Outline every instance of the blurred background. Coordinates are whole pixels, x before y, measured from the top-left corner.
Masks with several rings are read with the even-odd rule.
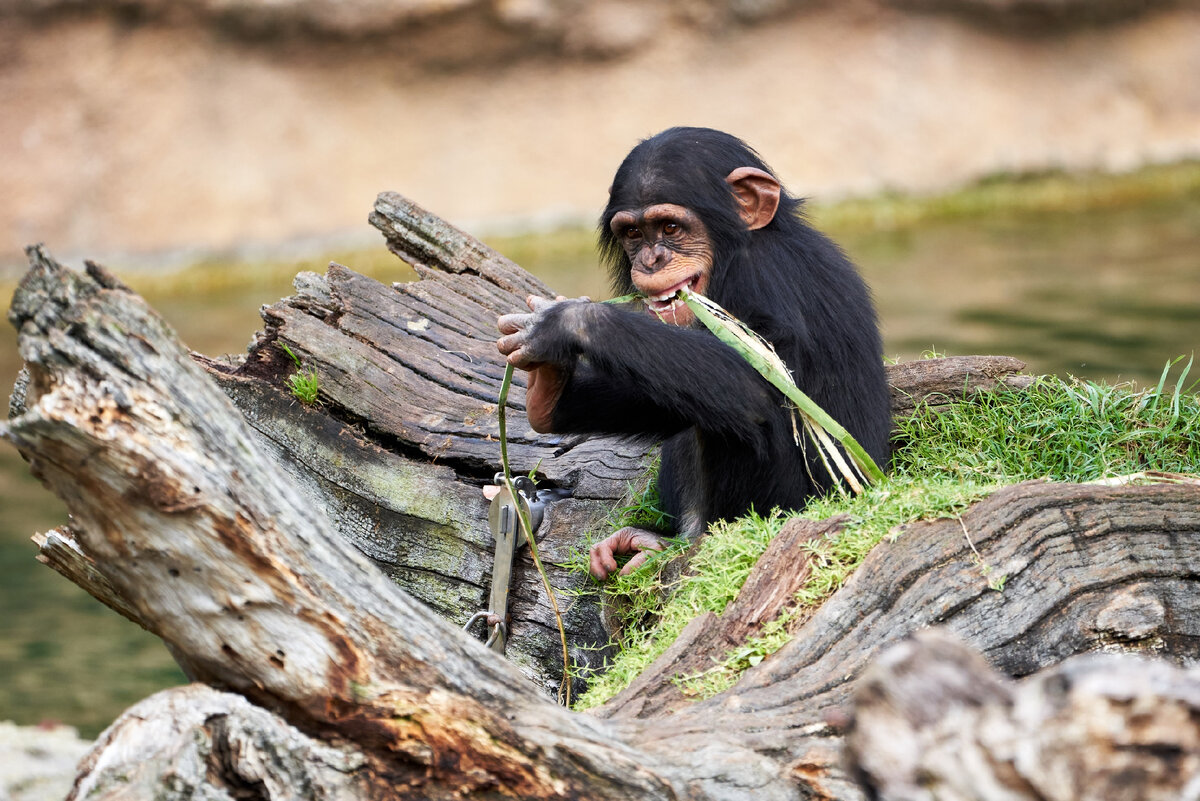
[[[389,282],[411,278],[365,221],[378,191],[397,190],[498,248],[566,294],[605,295],[590,232],[617,164],[637,140],[671,125],[704,125],[734,132],[759,150],[793,192],[809,198],[809,214],[859,262],[875,293],[889,355],[999,353],[1024,359],[1032,371],[1153,384],[1169,359],[1195,351],[1200,330],[1200,3],[1178,0],[137,0],[0,0],[0,279],[7,298],[24,268],[23,245],[43,241],[60,260],[98,259],[148,298],[195,351],[241,352],[259,325],[257,307],[289,293],[295,271],[323,270],[330,257]],[[13,448],[0,450],[0,717],[26,724],[62,720],[92,737],[130,703],[183,679],[160,644],[34,561],[29,535],[65,522],[66,511],[34,482]],[[13,331],[0,332],[0,381],[9,385],[20,364]]]

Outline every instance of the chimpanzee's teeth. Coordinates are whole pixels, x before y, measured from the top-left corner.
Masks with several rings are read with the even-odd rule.
[[[679,292],[678,288],[668,292],[648,297],[648,300],[658,302],[663,302],[675,298]]]
[[[684,301],[682,296],[685,291],[690,291],[694,285],[695,281],[689,281],[685,286],[676,288],[666,292],[655,295],[646,295],[642,298],[645,304],[649,305],[660,304],[670,302],[673,306]]]

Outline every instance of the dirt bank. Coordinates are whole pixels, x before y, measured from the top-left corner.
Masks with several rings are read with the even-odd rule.
[[[0,14],[0,265],[20,264],[20,246],[42,240],[59,253],[98,255],[293,243],[343,236],[372,238],[363,221],[378,190],[396,189],[475,231],[592,220],[620,156],[640,137],[673,124],[711,125],[738,133],[757,146],[797,192],[827,198],[899,190],[920,192],[952,187],[992,173],[1064,168],[1115,170],[1200,155],[1200,8],[1184,4],[1104,25],[1062,26],[1034,33],[978,19],[858,3],[788,9],[756,24],[700,25],[629,13],[634,6],[614,3],[592,22],[596,41],[618,44],[607,59],[533,36],[516,52],[487,52],[477,28],[452,15],[444,24],[418,21],[385,37],[314,32],[289,37],[153,13]]]

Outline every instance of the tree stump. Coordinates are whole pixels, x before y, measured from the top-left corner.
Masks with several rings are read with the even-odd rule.
[[[182,799],[201,781],[213,798],[276,797],[282,786],[297,798],[863,798],[856,775],[900,799],[908,785],[869,760],[847,763],[842,723],[854,717],[857,732],[870,730],[872,713],[854,713],[853,691],[873,657],[917,630],[943,625],[1009,675],[1028,675],[1085,650],[1141,650],[1186,663],[1200,656],[1195,564],[1200,556],[1200,486],[1186,482],[1141,486],[1022,484],[994,494],[957,519],[917,523],[875,549],[846,585],[805,623],[794,640],[719,696],[692,704],[672,695],[663,665],[594,716],[571,713],[551,700],[562,667],[544,593],[525,558],[515,567],[509,659],[500,658],[457,627],[485,604],[492,552],[480,487],[497,470],[496,396],[502,371],[492,332],[496,314],[519,308],[524,292],[549,292],[510,263],[393,194],[385,194],[371,219],[423,280],[389,288],[340,267],[297,277],[297,295],[263,309],[267,325],[245,359],[235,365],[189,353],[143,301],[94,264],[85,276],[63,269],[37,248],[10,312],[29,371],[3,433],[72,511],[72,524],[45,537],[42,558],[162,638],[190,677],[222,692],[187,687],[158,696],[119,720],[84,766],[74,797],[117,798],[139,786]],[[645,449],[609,438],[547,440],[527,430],[519,385],[509,428],[515,469],[537,468],[544,483],[574,494],[550,507],[540,537],[546,563],[562,562],[644,470]],[[769,615],[785,576],[774,557],[764,560],[726,616],[706,621],[671,658],[686,660],[719,648]],[[892,370],[898,411],[906,398],[1021,385],[1016,361],[991,357],[931,362],[929,372],[952,371],[951,379],[922,383],[912,365]],[[594,602],[584,596],[565,615],[574,656],[606,641]],[[320,375],[321,405],[300,405],[282,386],[294,365],[284,345]],[[557,589],[585,587],[582,575],[551,566]],[[1009,576],[1002,593],[990,589],[978,560]],[[1163,685],[1142,703],[1183,710]],[[1192,782],[1197,772],[1183,759],[1170,781]],[[793,530],[778,547],[813,533]]]

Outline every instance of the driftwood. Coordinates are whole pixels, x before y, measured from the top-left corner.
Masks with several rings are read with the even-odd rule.
[[[1200,671],[1185,671],[1168,664],[1109,654],[1077,656],[1016,685],[989,667],[984,659],[941,631],[931,628],[887,652],[859,679],[854,694],[854,717],[847,741],[853,770],[878,798],[918,801],[1018,801],[1022,799],[1101,799],[1105,801],[1189,801],[1200,798]]]
[[[330,745],[303,733],[274,714],[236,694],[219,692],[199,683],[153,695],[127,710],[104,733],[80,766],[80,776],[71,794],[76,798],[146,798],[279,799],[305,797],[303,788],[320,788],[322,798],[340,801],[370,797],[369,772],[363,768],[368,762],[359,749],[349,742]]]
[[[263,310],[268,325],[243,363],[235,366],[189,354],[145,304],[97,266],[84,277],[63,269],[37,249],[10,311],[30,373],[3,432],[72,511],[72,526],[47,537],[42,557],[164,639],[189,676],[225,693],[186,688],[156,696],[103,737],[76,788],[76,798],[130,797],[139,782],[174,799],[202,781],[215,798],[274,797],[283,785],[300,798],[486,797],[627,798],[863,798],[843,760],[843,732],[857,678],[880,651],[931,624],[943,624],[1009,675],[1026,675],[1088,650],[1144,650],[1183,662],[1200,656],[1195,564],[1200,556],[1200,487],[1187,483],[1127,486],[1023,484],[995,494],[957,519],[914,524],[874,551],[846,585],[805,622],[792,642],[714,699],[685,704],[668,680],[676,668],[657,665],[646,681],[594,715],[571,714],[545,692],[558,684],[549,608],[525,560],[516,567],[511,661],[501,659],[453,626],[484,605],[491,548],[479,486],[496,470],[494,316],[519,306],[524,291],[545,291],[515,267],[393,195],[384,195],[373,219],[424,280],[390,289],[341,268],[297,278],[297,295]],[[551,506],[539,538],[548,563],[562,562],[642,471],[642,449],[614,440],[546,442],[526,430],[518,387],[510,430],[516,469],[538,468],[544,482],[575,494]],[[792,531],[767,555],[728,614],[697,627],[675,659],[714,655],[773,614],[793,577],[785,544],[814,532]],[[277,344],[284,343],[321,376],[321,407],[305,407],[280,388],[292,362]],[[605,639],[593,599],[582,598],[566,614],[575,658]],[[933,391],[953,393],[997,376],[1003,386],[1019,363],[959,361],[959,374]],[[552,567],[558,588],[587,586],[580,574]],[[980,563],[1008,577],[1003,593],[990,589]],[[920,384],[897,387],[901,398],[929,394]]]

